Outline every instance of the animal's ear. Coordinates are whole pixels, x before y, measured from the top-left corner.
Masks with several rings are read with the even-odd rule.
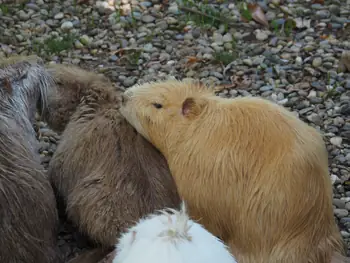
[[[199,98],[194,99],[196,98],[188,97],[190,98],[186,98],[182,105],[182,114],[186,117],[194,117],[200,114],[207,103],[207,102],[205,99]]]

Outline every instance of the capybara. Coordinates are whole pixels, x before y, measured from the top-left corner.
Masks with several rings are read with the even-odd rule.
[[[344,254],[344,245],[334,218],[332,206],[332,190],[330,177],[328,173],[328,154],[321,134],[298,118],[285,108],[267,100],[255,97],[242,97],[234,99],[221,98],[214,95],[213,90],[193,81],[168,80],[136,85],[126,90],[123,95],[123,104],[120,108],[120,112],[138,131],[161,151],[167,160],[181,197],[188,202],[190,215],[199,220],[211,232],[228,244],[239,263],[329,263],[334,253]]]
[[[53,82],[50,76],[40,63],[26,61],[24,57],[17,57],[2,61],[0,68],[0,200],[0,262],[7,263],[59,263],[62,259],[57,246],[58,218],[54,193],[43,167],[41,166],[36,135],[33,125],[36,110],[36,106],[39,102],[44,105],[46,91]]]
[[[115,256],[113,263],[208,263],[212,263],[216,262],[225,263],[236,263],[234,258],[223,243],[216,237],[209,232],[198,223],[190,219],[183,204],[182,210],[166,209],[162,210],[161,213],[155,213],[139,220],[137,224],[129,228],[127,232],[123,234],[117,242]]]
[[[48,110],[43,113],[44,119],[50,126],[63,131],[57,148],[50,162],[48,172],[55,189],[62,198],[66,208],[67,216],[72,222],[98,246],[105,248],[114,247],[119,234],[141,217],[164,207],[178,208],[181,202],[173,179],[170,173],[165,159],[156,148],[141,136],[119,113],[120,95],[107,78],[71,65],[48,65],[48,70],[57,83],[57,92],[49,93],[47,106]]]

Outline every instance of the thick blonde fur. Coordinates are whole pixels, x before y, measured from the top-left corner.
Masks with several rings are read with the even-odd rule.
[[[234,258],[227,249],[225,245],[218,239],[196,222],[190,220],[183,202],[182,210],[167,209],[163,210],[158,214],[153,214],[141,219],[136,225],[132,227],[120,238],[116,247],[116,256],[112,263],[212,263],[216,262],[225,263],[236,263]]]
[[[343,243],[333,216],[331,183],[328,171],[328,156],[322,137],[317,131],[303,122],[286,109],[276,104],[260,98],[247,97],[232,99],[226,99],[215,96],[211,90],[195,83],[171,80],[132,87],[125,92],[123,104],[120,111],[132,125],[161,151],[167,160],[181,197],[188,202],[190,215],[199,220],[208,230],[222,239],[229,245],[238,262],[244,263],[329,263],[334,252],[343,253]]]

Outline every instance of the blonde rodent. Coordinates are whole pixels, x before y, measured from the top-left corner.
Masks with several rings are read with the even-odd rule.
[[[173,179],[171,175],[165,159],[156,148],[141,136],[135,130],[119,113],[120,95],[115,89],[110,81],[105,77],[72,65],[52,64],[47,66],[57,85],[57,89],[48,94],[48,104],[42,115],[50,127],[57,131],[63,131],[57,148],[49,164],[48,174],[59,196],[62,197],[68,218],[99,247],[107,250],[114,247],[119,234],[141,217],[164,207],[178,208],[180,204],[180,199]]]
[[[41,165],[38,150],[38,143],[33,125],[37,104],[45,105],[47,91],[52,83],[52,79],[43,66],[40,58],[14,56],[0,61],[0,170],[0,262],[13,263],[59,263],[63,261],[57,245],[58,222],[58,215],[54,193],[44,169]]]
[[[328,263],[344,253],[344,246],[337,226],[333,217],[331,181],[328,172],[328,155],[323,139],[319,133],[281,106],[260,98],[248,97],[232,99],[226,99],[215,96],[212,90],[194,82],[169,80],[133,86],[125,91],[120,112],[138,131],[161,151],[167,160],[181,197],[187,201],[191,217],[198,219],[211,232],[227,243],[239,263]]]

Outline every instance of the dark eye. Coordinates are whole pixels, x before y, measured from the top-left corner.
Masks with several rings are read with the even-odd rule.
[[[162,108],[163,106],[161,104],[157,103],[153,103],[153,106],[158,109]]]

